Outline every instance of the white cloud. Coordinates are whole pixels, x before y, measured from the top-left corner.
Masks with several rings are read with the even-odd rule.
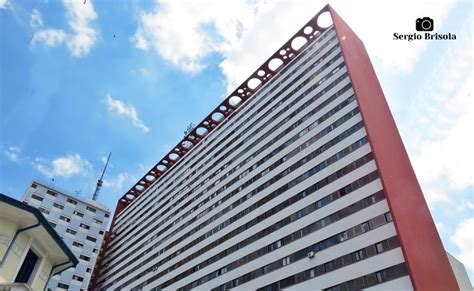
[[[1,9],[5,8],[7,4],[7,0],[0,0],[0,9]]]
[[[197,72],[204,67],[202,60],[210,54],[216,52],[222,52],[228,46],[234,44],[239,37],[243,24],[253,20],[255,4],[250,4],[243,0],[235,1],[219,1],[206,3],[183,1],[160,1],[151,13],[143,11],[140,16],[140,25],[132,40],[136,47],[143,50],[153,49],[164,58],[188,72]]]
[[[32,40],[32,44],[34,44],[37,42],[41,42],[45,44],[46,46],[50,47],[54,47],[61,44],[65,41],[67,36],[65,32],[63,30],[53,29],[42,29],[44,30],[36,31],[34,35]]]
[[[97,14],[95,11],[91,0],[85,2],[73,0],[63,0],[63,4],[66,10],[66,17],[72,33],[67,33],[60,29],[54,29],[50,28],[38,29],[44,25],[41,16],[38,10],[34,9],[31,16],[31,21],[30,21],[32,28],[36,30],[34,34],[32,43],[41,42],[48,46],[53,47],[65,43],[73,57],[81,57],[87,55],[97,40],[98,32],[90,24],[97,18]]]
[[[133,106],[129,106],[125,105],[123,101],[117,99],[113,99],[109,93],[106,98],[106,103],[108,110],[116,113],[130,119],[132,121],[133,125],[137,127],[142,129],[147,134],[150,130],[150,128],[144,124],[144,122],[139,118],[136,110]]]
[[[410,111],[410,121],[407,126],[407,138],[411,144],[410,150],[414,167],[421,183],[426,187],[436,187],[437,191],[448,193],[465,190],[474,186],[474,178],[472,168],[474,161],[472,150],[474,146],[474,136],[470,133],[474,132],[474,99],[472,95],[474,76],[471,63],[465,60],[472,60],[472,48],[471,39],[467,38],[462,42],[457,42],[433,71],[426,79],[426,83],[422,86],[419,93],[408,107]],[[473,24],[469,20],[468,25]]]
[[[9,159],[14,162],[16,162],[19,160],[21,152],[21,148],[16,146],[11,146],[4,150],[4,152],[8,159]]]
[[[68,17],[68,22],[71,28],[74,32],[68,40],[67,45],[72,55],[76,57],[80,57],[89,53],[97,38],[97,32],[90,26],[90,22],[96,19],[97,15],[92,4],[91,0],[85,2],[74,0],[63,0],[63,3],[66,8]]]
[[[325,1],[253,1],[236,0],[234,1],[211,1],[206,3],[183,1],[158,1],[152,11],[142,11],[138,28],[132,40],[136,47],[143,50],[154,50],[162,57],[185,71],[195,73],[205,67],[204,59],[215,52],[224,56],[220,67],[226,79],[228,91],[232,90],[244,80],[262,63],[298,30],[308,20],[325,5]],[[437,1],[399,1],[395,2],[377,1],[364,1],[350,2],[338,0],[330,2],[336,10],[351,26],[364,42],[371,56],[377,59],[389,69],[409,72],[426,49],[427,41],[416,42],[396,41],[392,39],[394,32],[407,33],[414,33],[415,19],[428,15],[434,19],[436,29],[441,28],[455,0]]]
[[[104,184],[103,182],[104,187],[109,188],[120,190],[122,190],[123,187],[125,182],[129,184],[133,184],[133,178],[126,172],[118,174],[115,178],[108,178],[104,179]]]
[[[30,17],[30,26],[34,29],[38,28],[43,26],[43,21],[40,13],[37,9],[33,9],[32,13]]]
[[[429,188],[424,191],[424,195],[428,204],[431,205],[433,205],[440,202],[445,202],[449,201],[447,193],[442,191],[443,190]]]
[[[68,155],[54,159],[50,164],[46,159],[39,157],[34,160],[33,165],[37,170],[47,177],[51,178],[58,177],[63,177],[67,178],[76,175],[81,174],[85,174],[89,172],[91,168],[91,164],[87,160],[82,158],[79,154]]]
[[[468,268],[472,271],[474,271],[474,218],[470,218],[461,221],[458,226],[453,236],[451,237],[451,241],[459,248],[460,254],[456,257]]]

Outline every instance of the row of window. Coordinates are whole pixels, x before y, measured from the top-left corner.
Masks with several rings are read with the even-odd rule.
[[[326,289],[323,291],[343,291],[360,290],[380,284],[385,282],[403,277],[408,275],[408,272],[405,263],[401,263],[390,267],[358,278],[357,278]]]
[[[78,248],[82,248],[85,246],[81,243],[76,241],[73,241],[72,245]],[[99,250],[94,248],[93,251],[93,253],[97,253],[98,251]]]
[[[306,196],[322,188],[328,184],[365,164],[373,159],[372,154],[370,153],[354,161],[336,172],[322,179],[306,189],[304,192]],[[252,211],[291,189],[288,185],[294,181],[294,180],[282,186],[265,197],[256,202],[251,206],[237,214],[237,216],[242,217],[248,214]],[[144,271],[143,273],[147,273],[153,271],[156,266],[160,266],[178,255],[188,249],[191,248],[201,241],[202,241],[210,236],[205,234],[201,236],[197,239],[181,248],[172,254],[163,259],[153,266]],[[199,250],[195,256],[192,255],[171,266],[157,275],[149,279],[145,284],[152,282],[163,275],[175,269],[190,260],[202,254]],[[126,272],[116,280],[119,280],[132,272],[137,268],[149,262],[159,256],[162,252],[157,252],[142,260],[140,264]],[[237,228],[222,238],[225,240],[232,238],[230,237],[236,236],[239,232],[249,228],[255,224],[249,223],[245,229]],[[345,149],[355,150],[367,142],[365,137],[365,143],[356,142]],[[376,178],[378,174],[374,173],[370,176],[368,176],[363,180],[366,184],[370,180]],[[353,188],[359,187],[359,182],[355,180]],[[133,282],[133,279],[120,286],[123,287]],[[264,233],[261,233],[257,239],[262,238]],[[213,243],[210,243],[211,248],[217,245]],[[224,226],[225,227],[231,223],[227,222]],[[203,253],[209,250],[204,248]],[[227,250],[223,255],[226,256],[228,252]],[[322,202],[317,203],[322,207]],[[240,247],[235,247],[234,251]],[[269,218],[265,215],[264,219]],[[309,170],[309,171],[313,171],[314,168]],[[280,206],[276,206],[277,210]],[[300,177],[305,175],[303,173]],[[243,203],[245,200],[239,202]],[[293,203],[297,202],[295,199]],[[224,242],[217,240],[221,243]],[[318,165],[326,163],[324,162]],[[248,198],[246,195],[244,198]]]
[[[57,197],[58,194],[57,193],[53,191],[48,189],[46,193],[54,197]],[[73,205],[77,205],[77,201],[71,198],[67,198],[67,202],[73,204]],[[33,194],[33,195],[32,197],[37,200],[42,201],[43,199],[43,197],[39,196]],[[37,188],[37,184],[33,183],[31,187],[33,188]],[[33,197],[34,196],[36,196],[37,197]]]
[[[262,230],[248,237],[244,240],[226,249],[184,272],[164,284],[173,283],[207,266],[256,241],[299,219],[308,215],[342,197],[364,186],[378,178],[378,173],[375,171],[322,198],[314,203]],[[263,213],[247,223],[239,227],[223,237],[217,240],[212,242],[204,248],[185,258],[180,265],[184,264],[216,246],[244,231],[250,227],[283,210],[316,191],[316,187],[311,186],[296,195],[289,198],[273,208]],[[268,246],[268,252],[272,251],[282,246],[282,241],[280,240]],[[173,269],[169,268],[164,271],[160,272],[160,276],[164,275]],[[377,192],[377,197],[381,197],[384,195]]]
[[[174,266],[167,268],[158,275],[163,275],[171,271],[185,263],[201,255],[244,231],[286,208],[314,192],[322,186],[319,186],[312,186],[297,194],[289,198],[283,202],[269,210],[261,214],[252,220],[243,225],[234,229],[222,237],[211,242],[200,250],[195,252],[184,259]],[[181,253],[190,248],[196,245],[213,234],[242,218],[249,213],[265,204],[279,195],[279,192],[275,192],[254,203],[249,207],[241,211],[207,232],[192,241],[177,251],[177,253]],[[182,278],[189,275],[199,269],[229,254],[233,247],[216,255],[204,262],[192,268],[178,276]],[[267,229],[264,234],[260,232],[249,237],[242,243],[236,244],[236,250],[268,234],[269,229]],[[356,168],[373,159],[370,155],[352,163]],[[336,179],[353,170],[347,165],[347,171],[341,170],[336,173]],[[324,206],[323,202],[327,204],[329,200],[323,199],[318,202],[319,207]],[[167,258],[157,263],[160,265],[166,262]],[[329,183],[332,179],[331,177],[323,179]],[[371,178],[376,179],[376,173]],[[170,259],[174,257],[174,255],[170,255]],[[343,133],[342,136],[347,135]],[[349,131],[354,128],[353,126]]]
[[[316,253],[325,250],[330,247],[334,246],[370,231],[371,230],[391,222],[391,217],[390,212],[388,212],[377,216],[363,223],[357,225],[337,234],[316,243],[291,254],[282,259],[279,259],[258,269],[254,270],[227,282],[217,287],[212,289],[212,291],[216,291],[224,289],[231,289],[278,269],[282,268],[297,261],[307,258],[309,252]],[[325,225],[323,221],[327,219],[329,223],[333,223],[336,216],[333,214],[325,218],[309,225],[289,235],[282,239],[283,241],[286,239],[298,239],[321,228]],[[214,278],[210,277],[206,281],[204,277],[199,280],[194,282],[178,289],[178,291],[191,290],[189,289],[193,288]],[[359,204],[357,208],[363,206]],[[366,207],[364,207],[355,211],[358,211]],[[212,273],[207,276],[215,274],[216,273]]]
[[[164,223],[174,217],[175,219],[177,213],[204,194],[201,192],[199,196],[193,193],[210,180],[210,179],[218,174],[234,161],[240,157],[240,155],[236,155],[235,157],[220,168],[217,168],[217,164],[229,155],[225,154],[222,158],[216,161],[206,170],[204,170],[200,176],[189,182],[189,184],[195,183],[199,179],[206,173],[214,172],[210,175],[199,185],[193,186],[193,190],[174,202],[173,205],[168,206],[168,208],[162,212],[161,216],[169,211],[185,199],[192,196],[194,198],[185,205],[174,211],[175,212],[170,214],[160,223]],[[265,138],[276,130],[281,128],[282,125],[295,115],[307,107],[322,95],[317,95],[296,110],[287,118],[279,123],[274,125],[265,135],[261,135],[258,139],[241,152],[244,153],[252,149]],[[171,197],[158,208],[154,207],[157,205],[152,204],[146,210],[139,212],[142,219],[146,217],[145,215],[152,210],[154,214],[169,203],[169,202],[182,193],[186,188],[183,189]],[[262,126],[247,138],[247,140],[253,137],[256,134],[260,134],[264,128],[274,121],[270,120]],[[303,97],[296,99],[289,105],[282,109],[281,113],[287,112],[293,105]],[[241,165],[237,165],[234,169],[234,171],[230,171],[217,182],[218,183],[225,179],[232,173],[239,169]],[[235,152],[246,140],[245,140],[230,150],[228,153]],[[131,230],[119,235],[124,237],[128,235],[133,231],[138,232],[138,229],[129,229]],[[333,58],[332,61],[325,65],[329,66],[340,57],[340,52],[337,57]],[[114,251],[118,251],[123,244],[112,248],[111,255]],[[118,232],[123,228],[120,226],[115,230]],[[310,117],[312,115],[307,115],[303,121]],[[128,225],[126,229],[134,224],[132,223]],[[202,192],[209,191],[209,187]],[[340,68],[345,65],[339,64]],[[249,161],[246,161],[241,164],[247,163]],[[346,90],[350,88],[351,87],[345,88]],[[235,145],[235,142],[230,144]],[[339,96],[332,96],[335,98]],[[320,107],[318,111],[322,108]]]
[[[159,255],[204,227],[242,203],[246,200],[251,198],[264,189],[295,170],[316,157],[326,150],[353,133],[363,127],[361,122],[342,133],[314,151],[314,152],[303,158],[288,168],[284,174],[280,174],[274,177],[264,185],[259,187],[244,197],[244,200],[240,199],[205,221],[186,234],[180,236],[173,242],[156,254]],[[183,225],[172,233],[161,239],[153,245],[145,244],[148,248],[139,256],[143,256],[174,235],[177,231],[181,231],[185,227],[199,218],[199,216],[194,218],[190,221]],[[223,198],[208,209],[212,209],[234,196],[261,177],[256,175],[255,179],[250,180],[246,183]],[[337,159],[340,159],[367,142],[365,139],[352,147],[348,147],[348,151],[342,151],[337,154]],[[298,152],[304,149],[321,136],[316,135],[306,143],[289,154],[294,155]],[[198,238],[199,241],[203,240],[224,227],[242,217],[242,215],[227,222],[226,225],[220,227],[220,228]],[[336,122],[337,124],[349,119],[357,113],[359,109],[355,108],[354,110],[348,113]],[[320,165],[318,171],[334,162],[324,161],[324,165]],[[281,164],[281,159],[270,166],[272,169]],[[195,240],[187,245],[186,248],[192,247],[197,241]],[[291,186],[302,181],[300,178],[301,181],[293,182]],[[124,256],[126,258],[132,255],[130,253]],[[329,160],[336,161],[334,157]]]
[[[68,228],[66,229],[66,233],[68,233],[72,235],[76,235],[78,231]],[[97,239],[91,236],[86,236],[86,240],[87,240],[94,243],[98,240]],[[104,234],[103,233],[103,231],[100,231],[100,235]]]
[[[343,101],[337,106],[308,126],[297,133],[286,142],[276,149],[248,168],[245,173],[249,173],[255,169],[256,165],[260,165],[291,144],[302,137],[307,134],[317,126],[338,112],[349,104],[354,100],[353,95],[347,99]],[[261,173],[269,172],[309,146],[317,141],[354,116],[359,112],[359,108],[355,108],[313,136],[304,144],[290,152]],[[351,128],[324,145],[319,151],[320,153],[359,129],[363,127],[361,121],[359,124]],[[222,199],[216,204],[209,207],[207,212],[229,199],[237,193],[264,176],[261,174],[248,181]],[[242,174],[223,186],[210,196],[205,199],[196,207],[189,211],[196,211],[212,198],[243,178]],[[203,212],[201,214],[182,225],[174,231],[166,236],[161,238],[153,247],[154,248],[159,244],[161,244],[192,223],[200,218]],[[169,229],[173,225],[168,225],[146,241],[143,241],[137,248],[149,245],[155,239]],[[160,223],[150,229],[137,240],[141,241],[147,235],[158,228],[162,224]],[[274,143],[281,140],[282,136],[278,136],[270,142]],[[189,236],[180,236],[181,240]],[[219,217],[215,216],[209,223]],[[194,232],[200,229],[195,227]],[[178,242],[173,242],[172,245],[174,245]],[[180,220],[184,218],[184,216]]]
[[[154,250],[165,238],[171,237],[173,233],[158,241],[153,245],[149,246],[145,252],[140,255],[144,256],[153,249],[154,255],[149,256],[143,261],[120,276],[116,281],[125,276],[171,248],[178,243],[184,240],[196,232],[239,205],[256,195],[263,190],[310,161],[338,142],[362,127],[361,122],[345,131],[335,138],[317,149],[268,181],[214,215],[197,226],[187,233],[181,235],[171,244],[158,251]],[[360,140],[352,144],[325,160],[314,167],[273,192],[263,199],[264,203],[256,203],[245,211],[231,218],[216,228],[202,235],[159,262],[160,265],[170,260],[182,252],[194,246],[194,245],[226,227],[277,196],[298,184],[359,148],[367,143],[367,138],[365,137]],[[238,188],[220,200],[225,201],[243,189]],[[321,187],[332,181],[331,179],[327,179],[319,185]],[[367,160],[372,159],[370,153],[365,159]],[[335,173],[334,179],[340,178]],[[220,205],[220,201],[213,205]],[[131,254],[127,254],[126,257],[131,256]]]
[[[394,249],[400,246],[397,236],[393,236],[389,238],[356,251],[345,255],[307,270],[298,273],[261,288],[257,289],[257,291],[276,291],[307,281],[325,274],[332,271],[348,266],[377,255]],[[227,289],[224,288],[218,291],[224,291]]]
[[[281,247],[289,244],[321,229],[327,226],[345,218],[374,204],[385,199],[382,190],[372,195],[356,202],[311,224],[284,237],[273,243],[263,247],[233,262],[222,268],[210,273],[195,281],[183,287],[184,290],[198,286],[223,274],[229,271],[237,268],[241,266]],[[293,214],[297,216],[302,216],[319,209],[316,202]],[[307,247],[311,251],[321,251],[325,241],[331,241],[331,237],[317,244]],[[287,265],[295,261],[300,255],[301,250],[296,256],[290,255],[283,259],[283,265]],[[271,226],[275,230],[290,223],[287,218]],[[278,261],[274,264],[270,264],[264,267],[264,274],[276,269],[275,264],[278,265]],[[373,228],[378,227],[382,223],[378,222],[373,224]],[[343,240],[350,239],[347,235]],[[266,235],[265,229],[261,232]],[[177,282],[182,278],[176,278]],[[357,236],[359,233],[355,233]]]
[[[57,203],[53,203],[53,207],[55,207],[61,210],[65,209],[64,208],[64,205]],[[31,197],[36,200],[41,201],[43,201],[44,198],[35,194],[34,193]],[[83,213],[76,210],[72,213],[80,217],[84,217],[84,213]],[[40,211],[42,211],[46,215],[50,213],[50,211],[42,207],[40,207]],[[101,220],[94,218],[93,217],[93,221],[98,224],[102,224],[103,223]],[[88,206],[87,205],[86,209],[92,212],[96,212],[95,209]],[[61,219],[68,222],[71,220],[68,218],[66,219]],[[68,203],[70,199],[68,197]],[[77,201],[76,203],[73,204],[77,204]]]
[[[298,66],[286,67],[279,72],[280,78],[274,78],[268,82],[266,88],[273,84],[276,80],[277,82],[290,68],[294,68],[289,74],[285,75],[283,81],[290,80],[292,75],[298,73],[301,68],[313,59],[317,59],[317,55],[332,42],[335,41],[335,35],[333,30],[331,30],[332,36],[330,40],[324,44],[315,52],[300,64]],[[265,90],[259,90],[254,96],[255,102],[251,102],[253,107],[263,102],[265,105],[260,107],[256,112],[262,112],[266,109],[268,114],[276,108],[268,108],[271,103],[284,92],[281,91],[268,101],[265,101],[272,93],[280,87],[281,83],[277,84],[262,96],[258,96]],[[201,157],[193,164],[189,165],[198,156],[187,158],[182,165],[182,169],[186,169],[187,172],[196,167],[197,163],[201,161],[203,158],[207,158],[209,155],[208,151],[214,150],[214,147],[205,146],[206,151],[201,153]],[[224,129],[219,136],[219,143],[221,144],[229,138],[234,132],[234,131],[222,138],[223,133],[246,116],[241,114],[236,116],[232,116],[227,119],[221,124],[220,128],[223,128],[224,124],[232,119],[233,121],[226,126],[228,127]],[[163,192],[174,184],[173,175],[167,177],[161,181],[160,185],[157,185],[154,190],[155,194],[159,187],[170,181],[172,182],[162,189],[159,190]],[[299,60],[305,55],[310,52],[316,47],[316,43],[320,42],[329,35],[325,33],[319,37],[315,44],[310,47],[298,56]],[[133,215],[128,219],[124,222],[134,221],[133,216],[141,215],[141,213],[131,212],[125,212],[124,214],[118,217],[118,222],[128,217],[128,215]],[[248,106],[248,102],[239,107],[240,112],[243,112],[244,108]],[[247,116],[247,119],[241,123],[242,125],[248,123],[251,118]],[[243,132],[248,132],[253,124],[250,124],[251,126],[246,128]],[[118,226],[117,230],[127,224],[123,224]],[[172,192],[177,189],[176,185],[170,192]],[[154,196],[152,195],[148,195],[147,200]],[[195,148],[199,147],[202,143],[195,146]],[[195,170],[191,175],[192,177],[196,172]],[[303,73],[307,73],[306,69]],[[288,89],[288,85],[284,89]],[[189,175],[185,180],[186,181],[188,179]],[[225,147],[229,146],[228,143]]]

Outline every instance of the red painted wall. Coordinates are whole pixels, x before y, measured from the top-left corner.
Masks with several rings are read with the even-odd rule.
[[[333,9],[329,6],[330,11],[348,69],[367,132],[387,198],[410,274],[411,281],[416,290],[459,290],[456,280],[425,200],[383,93],[367,53],[362,42]]]

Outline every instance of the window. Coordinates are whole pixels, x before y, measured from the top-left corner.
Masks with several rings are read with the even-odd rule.
[[[65,221],[66,222],[70,222],[70,218],[69,218],[65,216],[62,215],[58,218],[61,220]]]
[[[32,196],[32,200],[33,199],[40,201],[43,201],[43,197],[33,194]]]
[[[56,203],[54,203],[53,206],[57,208],[62,210],[63,208],[64,210],[64,206],[60,204]]]
[[[87,268],[86,271],[87,273],[91,273],[92,269],[91,268]]]
[[[80,281],[78,282],[83,282],[84,278],[76,275],[73,275],[72,279],[75,280]]]
[[[334,263],[335,262],[331,261],[329,262],[328,262],[324,264],[325,272],[329,272],[333,270],[334,268]]]
[[[103,217],[108,218],[109,216],[109,214],[107,213],[103,215],[105,216]]]
[[[100,230],[99,233],[99,235],[103,235],[104,233],[104,231]]]
[[[76,216],[83,217],[84,215],[84,214],[78,211],[74,211],[73,214],[78,215]]]
[[[54,192],[50,190],[47,190],[47,194],[48,194],[55,197],[57,196],[57,193]]]
[[[98,249],[94,248],[93,251],[93,253],[97,253]]]
[[[90,257],[88,257],[84,255],[80,255],[79,258],[86,261],[90,261]]]
[[[49,223],[53,228],[56,227],[56,223],[54,223],[50,221],[48,221]]]
[[[28,283],[33,272],[35,266],[38,260],[38,256],[30,249],[27,254],[16,277],[14,282],[17,283]]]
[[[97,239],[93,237],[89,236],[87,236],[86,239],[92,242],[96,242]]]
[[[364,251],[362,250],[358,250],[360,251],[355,252],[355,257],[356,261],[358,261],[364,259],[365,255],[364,256]]]
[[[40,212],[41,212],[46,215],[47,215],[51,212],[50,211],[42,207],[39,208]]]
[[[90,226],[82,223],[81,222],[80,227],[85,229],[88,230],[90,229]]]
[[[75,235],[78,233],[76,231],[69,228],[67,228],[66,231],[66,233],[73,234],[71,235]]]
[[[67,201],[69,203],[74,204],[72,205],[77,205],[77,201],[70,198],[68,198]]]
[[[69,285],[62,283],[58,283],[57,287],[60,288],[65,289],[69,289]]]
[[[377,282],[379,283],[383,282],[385,278],[384,273],[382,270],[381,272],[377,272],[376,275]]]
[[[37,184],[33,183],[31,186],[31,188],[37,188]]]
[[[94,218],[93,221],[98,224],[102,224],[102,221],[98,219]]]
[[[83,248],[83,244],[82,244],[78,242],[75,241],[71,244],[74,246],[79,248]]]
[[[86,208],[87,210],[95,213],[96,211],[96,209],[92,207],[88,206]]]
[[[384,248],[383,249],[383,244],[381,243],[377,243],[376,246],[377,253],[379,253],[383,252]]]

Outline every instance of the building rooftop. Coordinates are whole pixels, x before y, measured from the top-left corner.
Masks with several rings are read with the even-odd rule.
[[[35,183],[53,191],[61,193],[63,195],[71,198],[78,201],[90,206],[97,208],[110,214],[110,210],[108,208],[94,200],[87,198],[86,199],[74,196],[70,194],[69,194],[64,190],[55,186],[48,185],[47,183],[36,180],[33,180],[31,184]]]

